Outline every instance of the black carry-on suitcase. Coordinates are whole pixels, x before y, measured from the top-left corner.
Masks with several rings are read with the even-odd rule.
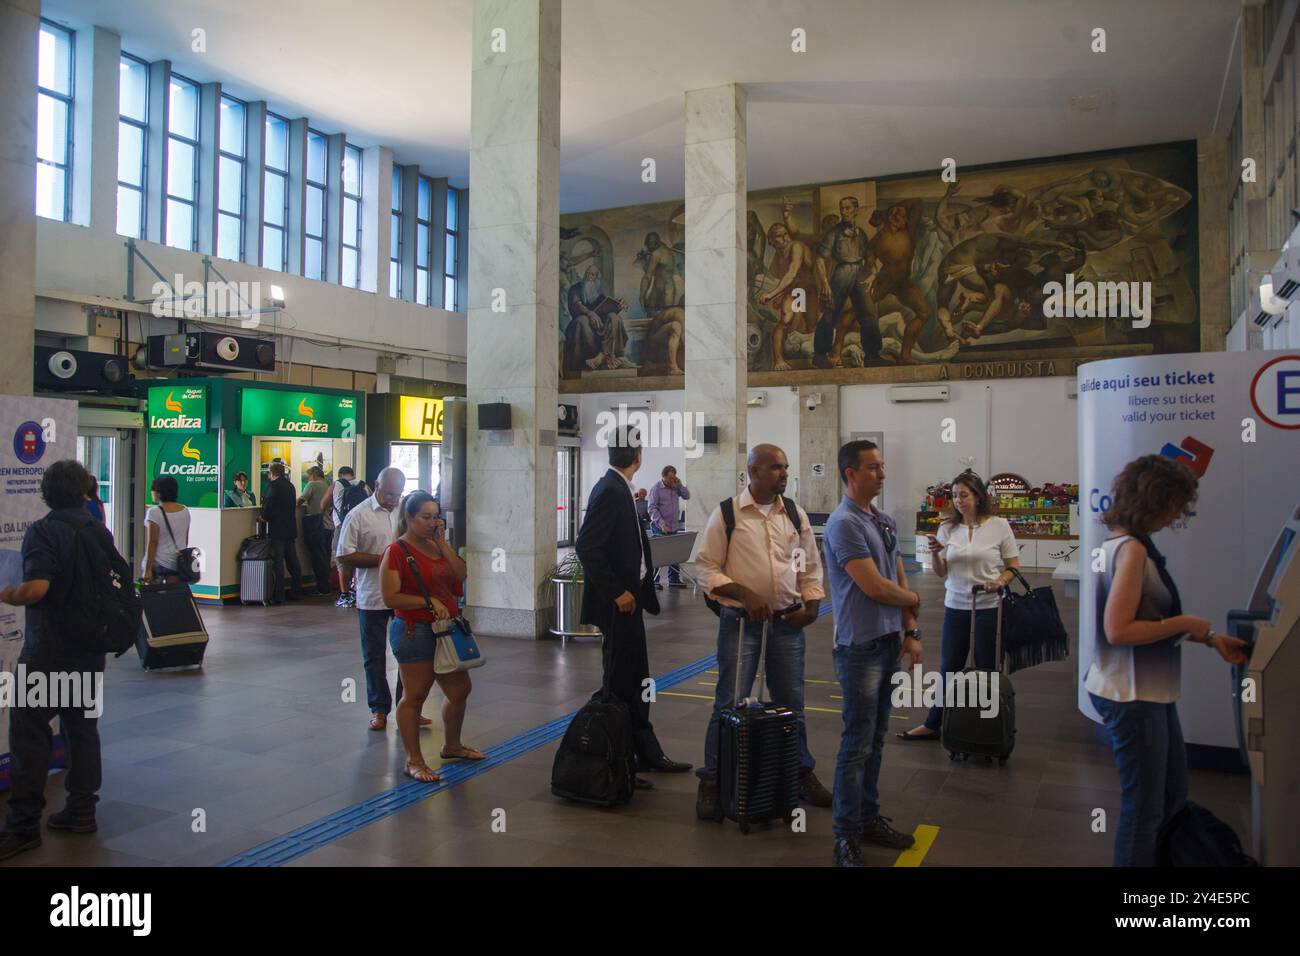
[[[739,624],[736,683],[732,707],[722,710],[719,723],[719,786],[720,806],[725,817],[738,823],[742,834],[749,833],[750,825],[780,819],[790,823],[799,802],[799,741],[797,717],[791,708],[761,701],[765,686],[765,654],[769,623],[764,621],[757,677],[760,682],[758,696],[739,700],[745,621],[743,616]]]
[[[142,622],[137,642],[137,649],[144,670],[201,665],[208,642],[208,636],[188,585],[177,582],[141,586],[140,592],[143,608]]]
[[[630,713],[626,704],[609,691],[607,674],[603,679],[601,689],[575,714],[562,739],[553,763],[551,787],[554,796],[607,808],[629,803],[635,790],[635,750]]]
[[[953,707],[946,699],[942,718],[941,741],[951,759],[974,755],[997,760],[1000,767],[1005,764],[1015,745],[1015,708],[1014,689],[1008,675],[1003,672],[1002,623],[1002,592],[999,591],[995,653],[996,670],[988,671],[967,665],[961,676],[967,681],[965,706]],[[976,697],[976,680],[996,680],[998,692],[998,711],[995,717],[983,716]],[[976,623],[975,596],[984,589],[978,585],[972,589],[970,648],[967,664],[973,665],[975,655]]]
[[[268,605],[273,602],[274,572],[274,560],[272,546],[270,540],[266,535],[260,533],[243,540],[237,554],[240,570],[240,603]]]

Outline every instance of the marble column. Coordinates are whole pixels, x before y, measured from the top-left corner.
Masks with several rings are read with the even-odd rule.
[[[476,628],[488,634],[531,638],[545,633],[549,617],[538,588],[556,560],[556,445],[558,385],[558,283],[561,3],[557,0],[476,0],[473,21],[467,357],[468,436],[467,472],[469,611]],[[499,401],[510,404],[511,429],[481,432],[477,427],[478,406]]]
[[[837,455],[840,444],[839,423],[839,387],[834,385],[800,386],[799,393],[799,431],[800,457],[798,502],[807,512],[830,512],[838,505],[843,487],[837,474]],[[822,465],[821,475],[814,473],[814,465]],[[817,403],[809,409],[810,398]]]
[[[693,492],[686,509],[689,526],[700,528],[720,499],[735,495],[743,485],[739,477],[746,470],[747,324],[745,289],[746,267],[746,93],[740,85],[729,85],[686,92],[685,103],[685,411],[706,426],[717,426],[718,444],[705,446],[698,457],[687,456],[683,477]]]
[[[0,391],[11,394],[32,393],[35,310],[36,238],[35,195],[36,113],[37,59],[40,9],[39,0],[0,0],[0,91],[0,129],[6,131],[0,141],[0,328],[4,329],[6,345],[0,352]]]

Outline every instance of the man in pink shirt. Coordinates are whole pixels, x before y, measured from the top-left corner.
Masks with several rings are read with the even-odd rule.
[[[649,536],[655,537],[677,533],[681,511],[680,500],[690,500],[689,488],[678,478],[675,466],[669,465],[662,469],[661,480],[654,484],[648,493],[647,508],[650,521]],[[680,578],[680,566],[673,565],[668,568],[668,582],[670,587],[679,588],[686,587]],[[659,578],[659,569],[655,571],[655,586],[657,590],[662,588]]]
[[[805,628],[816,620],[823,591],[820,558],[807,513],[785,495],[789,464],[783,451],[772,444],[757,444],[750,452],[748,462],[749,485],[740,495],[716,507],[710,516],[695,563],[707,596],[719,604],[718,671],[714,705],[706,734],[704,767],[698,770],[697,816],[702,819],[722,819],[718,781],[719,719],[723,710],[734,705],[740,622],[745,620],[739,695],[748,696],[756,678],[764,620],[770,622],[766,658],[766,679],[772,703],[790,707],[798,717],[800,753],[800,796],[803,801],[819,807],[831,807],[832,797],[814,774],[815,761],[808,749],[804,710]]]

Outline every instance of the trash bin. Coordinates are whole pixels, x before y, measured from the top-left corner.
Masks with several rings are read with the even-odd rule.
[[[556,617],[555,626],[550,629],[552,633],[562,637],[562,647],[569,637],[601,637],[601,632],[597,627],[580,623],[584,580],[570,577],[551,577],[551,582],[555,588],[555,609]]]

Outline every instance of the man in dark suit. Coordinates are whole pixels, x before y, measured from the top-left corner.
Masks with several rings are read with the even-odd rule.
[[[620,429],[609,449],[610,468],[592,490],[575,549],[585,576],[581,622],[598,626],[604,636],[602,651],[605,677],[612,693],[626,704],[630,712],[639,769],[667,772],[686,772],[692,765],[673,761],[664,754],[649,719],[649,703],[643,696],[649,671],[643,611],[658,615],[660,608],[654,587],[649,542],[637,512],[631,480],[641,463],[640,437],[635,429]],[[652,785],[638,777],[637,786],[648,790]]]
[[[268,467],[271,479],[263,498],[262,516],[268,525],[268,534],[273,550],[273,570],[272,603],[279,604],[284,603],[284,571],[286,564],[293,583],[288,600],[299,600],[303,597],[301,565],[296,547],[297,530],[297,491],[285,473],[285,466],[276,460]]]

